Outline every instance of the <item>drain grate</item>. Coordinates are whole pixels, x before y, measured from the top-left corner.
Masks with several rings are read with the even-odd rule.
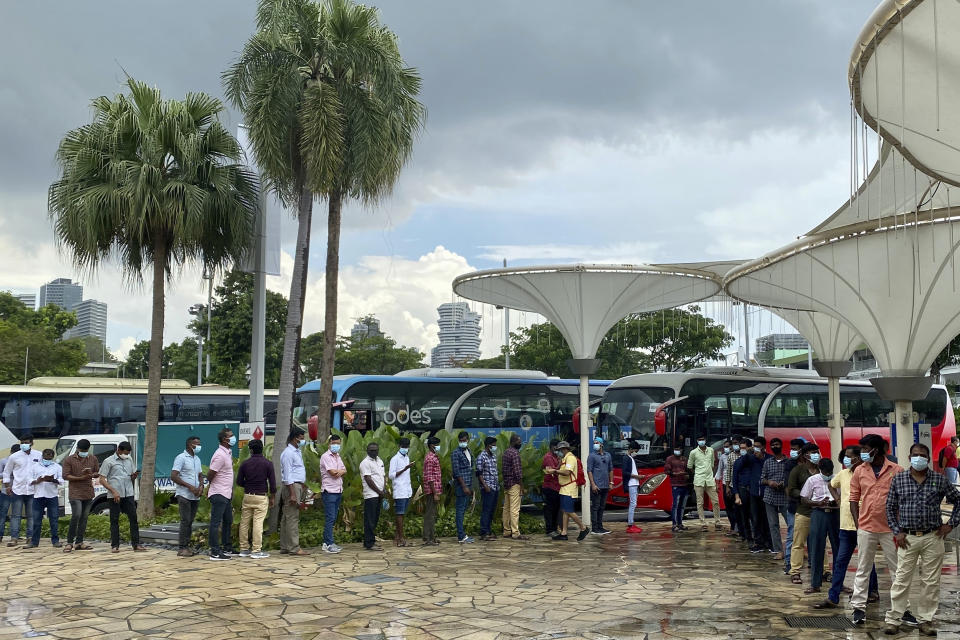
[[[833,629],[837,630],[852,629],[857,627],[846,617],[838,615],[839,616],[784,616],[784,620],[789,627],[798,628]]]

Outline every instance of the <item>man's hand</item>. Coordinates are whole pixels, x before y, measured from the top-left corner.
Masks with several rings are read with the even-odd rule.
[[[596,484],[592,483],[591,484],[591,492],[594,493],[598,493],[599,489],[599,488]]]
[[[735,499],[734,501],[736,505],[741,505],[741,500],[739,495],[735,495]]]
[[[139,471],[134,471],[130,476],[131,480],[135,480],[139,477],[140,473]]]
[[[463,490],[467,497],[468,496],[472,496],[473,494],[472,489],[468,488],[464,488]]]
[[[268,503],[270,508],[273,508],[275,505],[275,499],[273,495],[270,495],[268,499]]]
[[[901,533],[894,535],[894,542],[896,547],[905,549],[909,547],[909,543],[906,539],[906,534],[901,532]]]
[[[191,488],[192,493],[196,496],[200,496],[202,492],[202,488],[201,484]]]
[[[938,528],[935,532],[935,535],[940,538],[943,538],[951,532],[954,526],[945,523]]]
[[[115,490],[111,490],[111,494],[114,502],[118,504],[120,500],[120,496],[119,493]]]
[[[440,493],[436,493],[435,492],[434,497],[435,502],[440,502],[441,500],[441,495]]]
[[[5,492],[7,496],[11,496],[12,494],[12,487],[8,486],[7,488],[6,486]]]

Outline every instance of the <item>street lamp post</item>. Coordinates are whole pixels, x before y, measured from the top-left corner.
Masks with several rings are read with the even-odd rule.
[[[203,338],[202,334],[198,334],[197,376],[197,386],[201,385],[203,380]],[[199,318],[201,317],[204,309],[204,304],[197,303],[188,308],[189,313]]]
[[[209,379],[211,370],[211,362],[209,348],[211,337],[211,324],[212,302],[212,296],[213,274],[209,267],[204,267],[203,278],[208,280],[207,324],[206,345],[207,345],[206,364],[206,378]]]

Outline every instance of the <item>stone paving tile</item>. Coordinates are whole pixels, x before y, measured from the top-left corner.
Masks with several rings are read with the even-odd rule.
[[[886,600],[868,609],[868,625],[852,632],[793,629],[784,624],[783,615],[823,615],[809,608],[818,598],[803,595],[779,570],[780,563],[763,554],[751,555],[742,545],[716,532],[673,535],[666,523],[646,523],[643,536],[612,535],[580,542],[554,543],[540,536],[525,544],[502,541],[472,545],[443,544],[440,551],[390,548],[375,557],[350,544],[342,554],[295,559],[277,555],[259,563],[237,559],[227,563],[211,563],[201,556],[187,560],[161,550],[112,556],[104,546],[82,556],[36,552],[29,554],[0,547],[0,640],[28,638],[83,639],[173,638],[177,640],[230,640],[236,638],[332,640],[646,640],[695,638],[878,639]],[[960,579],[948,553],[937,621],[941,638],[960,638]],[[881,589],[887,590],[890,577],[881,572]],[[916,631],[905,628],[903,637],[916,637]]]

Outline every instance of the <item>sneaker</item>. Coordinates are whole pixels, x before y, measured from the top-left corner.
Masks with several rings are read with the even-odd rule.
[[[590,531],[591,534],[599,536],[604,534],[605,533],[601,530],[594,529]]]
[[[587,527],[582,530],[579,533],[576,540],[580,541],[584,540],[586,537],[590,532],[590,529],[591,528]]]
[[[221,552],[221,555],[225,555],[229,557],[235,556],[239,556],[240,554],[236,550],[230,549],[226,549]]]
[[[262,552],[254,552],[250,554],[250,558],[253,559],[260,559],[269,558],[271,554],[264,552],[260,551]]]
[[[906,610],[901,618],[902,622],[912,625],[917,625],[918,622],[914,615],[908,610]]]
[[[558,532],[555,530],[545,533],[546,537],[551,538],[556,535],[558,535]]]
[[[251,553],[249,550],[242,550],[238,553],[239,557],[250,557]]]
[[[330,545],[329,545],[326,543],[322,543],[321,547],[321,551],[324,552],[329,552],[328,550]]]
[[[340,552],[340,549],[336,545],[332,544],[328,545],[329,544],[322,544],[322,551],[325,553],[335,554]]]
[[[343,549],[338,545],[334,543],[335,544],[330,545],[332,548],[334,553],[340,553]]]
[[[865,611],[862,609],[854,609],[852,619],[853,625],[863,625],[865,622]]]
[[[762,547],[758,546],[755,545],[749,549],[751,553],[755,553],[754,554],[762,552],[764,550]]]
[[[835,603],[828,598],[814,605],[813,604],[813,608],[818,610],[838,608],[840,603]]]
[[[642,532],[642,528],[634,524],[629,526],[624,530],[628,533],[640,533]]]
[[[879,592],[870,592],[868,595],[867,602],[870,603],[875,603],[879,602],[880,598],[880,596]]]
[[[469,536],[465,536],[465,537],[461,539],[460,538],[458,542],[461,544],[471,544],[475,543],[475,539]]]
[[[599,531],[600,535],[606,535],[612,533],[612,531],[605,528],[603,528]]]
[[[215,554],[217,555],[211,554],[209,556],[209,560],[213,561],[217,561],[230,559],[229,556],[225,556],[225,555],[221,553],[219,554]]]
[[[25,550],[36,549],[40,545],[36,545],[31,543],[32,544],[28,544],[21,549]]]
[[[7,543],[6,547],[15,547],[17,546],[21,543],[19,539],[11,539],[11,541]]]
[[[378,544],[374,544],[373,546],[369,547],[365,547],[363,548],[367,551],[383,551],[383,547]]]
[[[564,541],[568,540],[568,536],[565,534],[558,534],[554,536],[553,535],[552,540],[557,541]]]

